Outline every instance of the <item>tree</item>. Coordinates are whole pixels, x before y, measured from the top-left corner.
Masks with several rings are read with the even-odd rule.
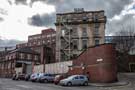
[[[113,42],[117,43],[116,44],[116,49],[121,52],[124,53],[128,53],[130,50],[135,44],[135,28],[130,24],[126,25],[121,25],[121,27],[120,27],[118,32],[115,33],[115,37],[116,36],[113,40]]]
[[[118,53],[117,54],[118,68],[119,71],[129,71],[129,53],[132,48],[135,44],[135,31],[134,27],[130,26],[126,26],[122,25],[119,31],[115,33],[115,37],[114,35],[112,42],[116,44],[116,47],[115,47]]]

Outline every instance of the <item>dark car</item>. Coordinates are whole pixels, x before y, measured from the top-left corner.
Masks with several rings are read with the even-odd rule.
[[[25,80],[25,74],[17,74],[15,80]]]
[[[26,74],[25,77],[25,81],[29,81],[30,79],[31,74]]]
[[[16,80],[16,78],[17,74],[14,74],[12,78],[12,80]]]
[[[61,80],[68,77],[67,75],[56,75],[54,79],[54,84],[57,84],[55,85],[59,84],[60,80]]]

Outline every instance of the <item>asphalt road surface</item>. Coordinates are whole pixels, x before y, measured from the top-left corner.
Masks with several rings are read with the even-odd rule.
[[[28,81],[29,82],[23,81],[14,81],[10,79],[0,79],[0,90],[91,90],[89,89],[93,90],[97,89],[98,90],[98,88],[96,87],[85,86],[81,86],[77,87],[79,86],[65,87],[61,86],[52,84],[50,82],[49,84],[43,83],[37,83],[33,82],[35,83]]]
[[[52,83],[47,84],[43,83],[35,83],[28,81],[14,81],[10,79],[0,78],[0,90],[135,90],[135,74],[126,74],[122,76],[121,75],[120,79],[125,81],[129,81],[130,83],[128,85],[120,86],[107,87],[103,87],[89,86],[91,85],[87,86],[79,86],[65,87],[57,85],[51,84]]]

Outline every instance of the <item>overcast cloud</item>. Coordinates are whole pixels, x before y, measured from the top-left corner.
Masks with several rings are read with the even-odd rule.
[[[70,12],[73,11],[74,8],[83,8],[86,10],[93,10],[91,11],[98,10],[105,10],[105,13],[108,19],[107,21],[106,28],[106,35],[112,35],[116,32],[120,30],[121,24],[128,24],[130,21],[130,25],[133,26],[135,26],[133,22],[135,21],[135,0],[0,0],[0,36],[7,39],[14,39],[23,40],[27,40],[27,36],[33,34],[40,33],[41,30],[45,28],[52,27],[56,28],[55,27],[54,24],[56,17],[56,13]]]

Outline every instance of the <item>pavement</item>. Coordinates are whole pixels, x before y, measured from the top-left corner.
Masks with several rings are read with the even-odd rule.
[[[89,83],[90,86],[101,87],[109,87],[120,86],[124,86],[129,84],[129,82],[127,81],[117,81],[119,82],[109,83]]]
[[[90,86],[101,87],[108,87],[121,86],[125,86],[131,83],[130,82],[128,79],[126,80],[123,79],[125,78],[129,78],[129,79],[133,77],[130,77],[135,75],[135,73],[119,73],[117,77],[118,77],[118,81],[117,82],[109,83],[89,83]]]

